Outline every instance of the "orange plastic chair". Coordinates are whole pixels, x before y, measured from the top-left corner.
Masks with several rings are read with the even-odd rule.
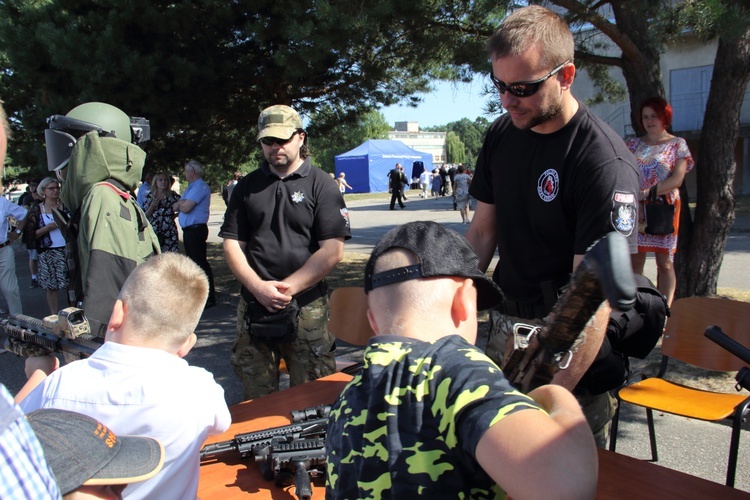
[[[750,303],[718,298],[691,297],[675,300],[671,308],[671,316],[667,322],[661,348],[662,362],[657,375],[620,389],[617,396],[618,400],[646,408],[649,435],[653,462],[658,460],[653,417],[654,410],[706,421],[733,419],[726,479],[726,486],[734,486],[740,434],[743,419],[750,405],[750,399],[747,395],[716,393],[674,383],[666,380],[669,360],[673,358],[708,370],[727,371],[736,371],[746,366],[744,362],[704,336],[705,329],[713,325],[719,326],[724,333],[744,346],[750,348]],[[615,451],[619,413],[619,404],[611,429],[610,451]]]
[[[341,287],[333,290],[329,301],[330,313],[327,325],[328,329],[337,339],[354,346],[365,346],[371,337],[375,335],[368,322],[366,313],[368,308],[366,295],[363,287]],[[352,374],[360,367],[360,363],[337,358],[337,370]]]

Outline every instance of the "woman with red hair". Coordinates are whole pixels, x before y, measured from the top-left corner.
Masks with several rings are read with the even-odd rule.
[[[693,169],[694,162],[685,140],[667,132],[672,120],[672,108],[662,97],[653,97],[643,102],[639,111],[640,124],[645,135],[628,141],[628,147],[636,156],[641,172],[639,215],[638,254],[632,256],[634,272],[643,274],[647,253],[654,252],[657,266],[657,288],[667,297],[667,302],[671,305],[676,287],[676,278],[673,265],[674,255],[676,251],[681,203],[679,193],[679,189],[687,172]],[[671,234],[659,235],[645,233],[646,222],[643,202],[649,197],[649,191],[654,191],[650,195],[656,195],[675,207],[673,223],[674,230]]]

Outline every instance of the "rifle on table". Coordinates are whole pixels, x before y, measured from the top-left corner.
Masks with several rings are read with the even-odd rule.
[[[292,424],[249,433],[239,434],[230,440],[204,446],[200,452],[200,461],[213,459],[226,454],[247,458],[251,457],[258,463],[264,479],[276,481],[276,485],[282,487],[295,484],[296,494],[300,500],[309,500],[312,494],[310,478],[325,477],[325,436],[330,406],[322,405],[292,412]]]
[[[618,233],[611,232],[590,247],[542,326],[534,326],[518,324],[514,327],[513,338],[509,339],[503,362],[502,370],[511,384],[522,392],[527,393],[542,385],[550,383],[555,373],[568,367],[574,355],[572,347],[602,303],[606,299],[612,308],[626,311],[634,306],[637,289],[633,274],[627,239]]]
[[[60,311],[57,315],[48,316],[42,320],[20,314],[14,314],[0,321],[0,326],[5,332],[4,348],[20,356],[28,357],[48,355],[54,353],[61,353],[66,362],[87,358],[102,345],[104,339],[91,335],[88,321],[81,309],[70,307]]]

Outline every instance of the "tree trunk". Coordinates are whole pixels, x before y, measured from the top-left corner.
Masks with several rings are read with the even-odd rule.
[[[700,141],[700,160],[697,166],[697,202],[691,238],[686,236],[681,227],[680,235],[681,243],[677,261],[677,284],[676,297],[712,295],[716,293],[719,271],[723,258],[727,237],[734,220],[734,208],[735,204],[733,186],[736,168],[734,149],[739,133],[739,116],[744,94],[750,78],[750,27],[734,37],[720,37],[718,46]]]
[[[649,98],[656,96],[665,97],[660,65],[660,42],[656,41],[652,35],[651,12],[644,12],[644,9],[652,11],[659,7],[660,2],[643,2],[624,1],[612,1],[611,4],[619,30],[627,35],[637,50],[630,50],[630,46],[623,44],[618,45],[623,52],[622,61],[622,72],[625,79],[630,101],[630,116],[633,129],[638,134],[640,130],[638,110],[642,102]]]

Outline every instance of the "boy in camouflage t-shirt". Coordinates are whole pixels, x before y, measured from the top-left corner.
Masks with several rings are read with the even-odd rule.
[[[590,498],[594,495],[597,473],[597,457],[593,439],[579,406],[569,391],[557,386],[544,386],[525,396],[511,387],[498,367],[476,347],[477,309],[489,308],[503,299],[500,290],[478,270],[476,256],[462,236],[433,222],[413,222],[392,230],[376,245],[366,269],[365,289],[368,294],[368,318],[377,336],[371,340],[365,352],[365,367],[345,389],[333,407],[327,433],[328,471],[327,498],[401,498],[411,495],[452,498],[503,498],[506,492],[514,498]],[[429,306],[433,313],[426,317],[418,312]]]

